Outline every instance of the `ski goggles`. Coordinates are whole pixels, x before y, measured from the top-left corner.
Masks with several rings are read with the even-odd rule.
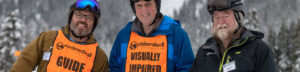
[[[95,12],[96,13],[100,13],[100,7],[97,1],[95,0],[78,0],[76,3],[76,8],[79,9],[85,9],[89,7],[90,7],[91,11]]]
[[[242,5],[241,1],[239,0],[210,0],[208,7],[209,12],[212,13],[213,13],[214,10],[218,10],[221,11],[229,9],[236,6]]]
[[[129,1],[134,3],[139,1],[141,0],[131,0]],[[147,2],[152,1],[150,0],[143,0]]]

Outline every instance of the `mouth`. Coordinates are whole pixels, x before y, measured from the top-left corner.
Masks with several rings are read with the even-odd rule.
[[[217,29],[227,29],[227,27],[220,27]]]
[[[78,23],[77,26],[77,28],[86,28],[87,26],[87,24],[82,23]]]
[[[144,14],[141,16],[145,17],[150,16],[150,14]]]
[[[227,24],[218,24],[218,28],[219,30],[222,29],[227,29]]]

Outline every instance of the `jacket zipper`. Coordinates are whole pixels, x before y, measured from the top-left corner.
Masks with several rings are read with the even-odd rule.
[[[230,48],[226,49],[223,55],[222,60],[219,67],[219,72],[222,72],[223,65],[224,61],[224,59],[228,51],[233,48],[236,47],[243,45],[248,39],[248,38],[247,36],[246,40],[244,40],[241,44],[229,47]]]
[[[223,72],[221,71],[223,67],[224,59],[228,50],[232,49],[234,47],[229,47],[231,48],[226,49],[223,55],[222,60],[219,67],[219,72]]]

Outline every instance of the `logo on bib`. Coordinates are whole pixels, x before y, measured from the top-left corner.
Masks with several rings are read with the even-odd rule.
[[[161,44],[154,42],[155,43],[145,42],[141,42],[137,43],[136,41],[133,41],[130,43],[130,47],[128,47],[132,50],[135,50],[136,49],[140,46],[142,46],[142,48],[153,47],[163,48],[162,47],[164,46],[164,42],[160,43]],[[145,46],[146,47],[144,47],[144,46]]]
[[[87,53],[87,51],[86,50],[82,50],[74,46],[68,45],[61,42],[58,42],[57,45],[56,45],[58,50],[60,50],[64,49],[64,47],[68,48],[69,49],[74,50],[80,53],[82,53],[89,57],[93,56],[92,55],[92,53]]]
[[[137,46],[136,43],[137,45],[136,41],[135,41],[131,42],[130,46],[131,44],[130,49],[135,50]]]
[[[60,50],[64,48],[64,44],[62,42],[58,42],[60,43],[57,43],[57,49]]]

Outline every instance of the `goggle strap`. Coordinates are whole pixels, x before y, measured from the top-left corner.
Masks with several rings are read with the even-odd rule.
[[[131,0],[131,2],[135,2],[134,3],[139,1],[141,0]],[[143,0],[147,2],[152,1],[150,0]]]

